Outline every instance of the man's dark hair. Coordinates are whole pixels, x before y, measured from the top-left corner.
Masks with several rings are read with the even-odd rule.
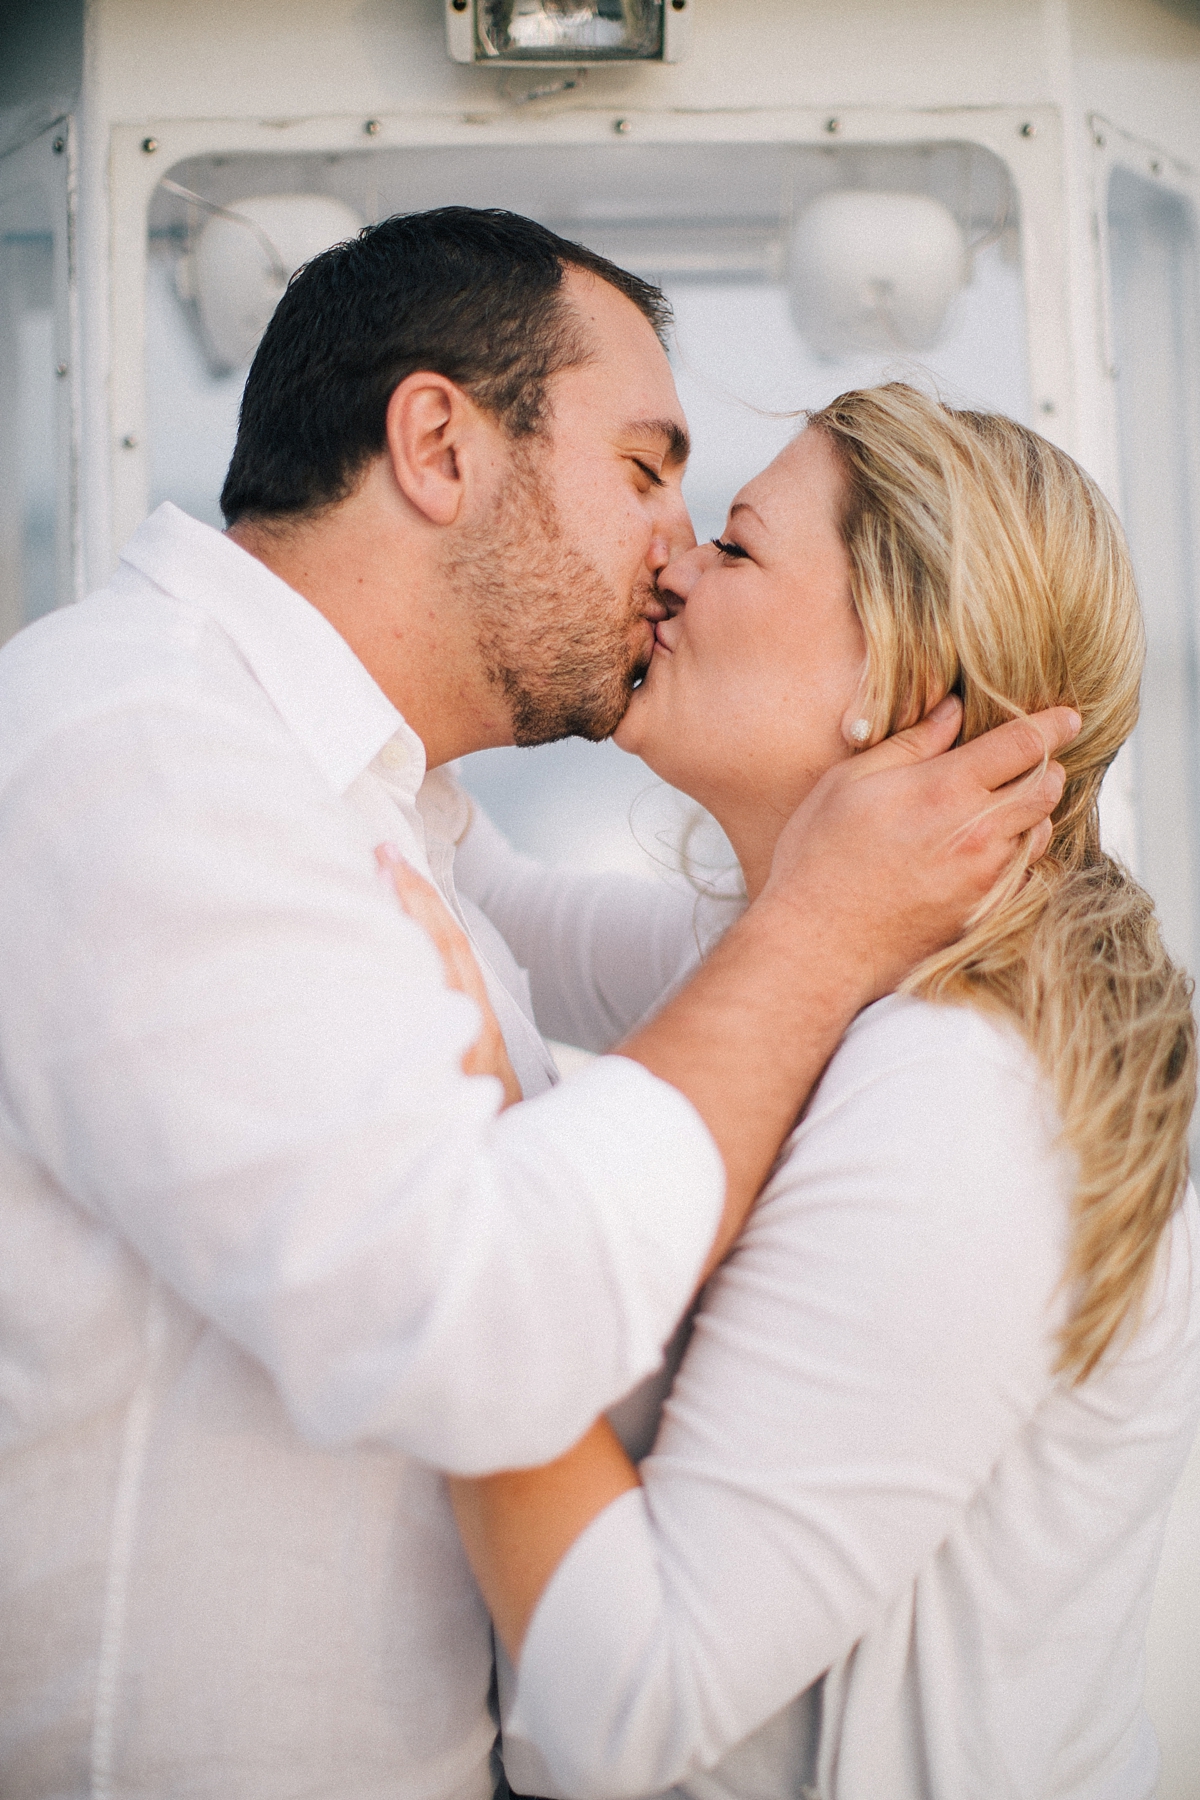
[[[221,496],[225,521],[308,513],[351,494],[366,464],[384,449],[387,404],[397,385],[415,371],[429,370],[455,381],[514,437],[534,435],[544,424],[547,382],[556,372],[587,361],[589,343],[561,293],[566,267],[590,271],[633,301],[663,341],[672,314],[659,289],[531,220],[506,211],[454,207],[391,217],[318,256],[293,276],[259,344],[242,398],[236,444]]]

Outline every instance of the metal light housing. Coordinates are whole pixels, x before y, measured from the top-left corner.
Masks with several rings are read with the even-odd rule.
[[[498,66],[552,65],[569,66],[617,62],[679,62],[685,53],[690,10],[694,0],[445,0],[447,46],[450,57],[458,62]]]
[[[930,350],[940,339],[950,304],[970,276],[970,260],[962,230],[946,206],[925,193],[833,190],[819,196],[803,211],[793,230],[790,260],[791,308],[796,324],[811,348],[821,357],[834,360],[865,353],[913,354]]]
[[[207,220],[176,270],[176,285],[181,297],[195,303],[203,346],[212,374],[222,375],[247,366],[292,274],[303,264],[336,243],[355,237],[364,223],[344,202],[326,195],[285,193],[248,197],[229,207],[212,206]]]

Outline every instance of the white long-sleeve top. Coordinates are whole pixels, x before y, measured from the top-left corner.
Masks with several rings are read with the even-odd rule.
[[[539,1028],[550,1038],[593,1052],[606,1051],[684,980],[746,904],[736,867],[701,890],[651,883],[623,873],[598,874],[545,866],[515,851],[486,816],[476,812],[458,847],[454,872],[459,893],[476,906],[503,938],[528,981],[532,1006]]]
[[[0,1792],[15,1799],[482,1800],[489,1792],[491,1635],[434,1469],[477,1470],[548,1458],[659,1362],[715,1231],[724,1178],[709,1134],[684,1098],[629,1061],[609,1057],[560,1087],[529,1015],[523,976],[497,933],[453,888],[453,858],[470,810],[341,639],[313,608],[231,541],[164,506],[137,532],[106,590],[22,632],[0,656]],[[382,839],[431,874],[472,933],[528,1104],[497,1117],[499,1084],[460,1072],[478,1017],[373,866]],[[653,970],[631,953],[613,1022],[633,1021],[690,951],[687,922],[671,897],[646,887],[624,899],[633,937],[659,943]]]
[[[505,1765],[516,1792],[607,1800],[668,1790],[707,1800],[1151,1800],[1158,1752],[1141,1703],[1144,1632],[1165,1517],[1200,1411],[1200,1223],[1194,1191],[1167,1229],[1141,1329],[1078,1388],[1054,1373],[1073,1175],[1042,1074],[1016,1032],[977,1012],[894,998],[870,1008],[849,1031],[731,1257],[709,1284],[638,1490],[611,1504],[573,1546],[541,1597],[505,1700]],[[624,1418],[631,1439],[654,1429],[650,1419]]]

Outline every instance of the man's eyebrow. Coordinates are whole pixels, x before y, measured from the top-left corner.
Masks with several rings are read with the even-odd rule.
[[[665,460],[668,464],[679,465],[686,463],[690,455],[691,447],[689,435],[674,419],[646,419],[634,421],[626,426],[625,435],[632,437],[652,436],[663,440],[667,446]]]

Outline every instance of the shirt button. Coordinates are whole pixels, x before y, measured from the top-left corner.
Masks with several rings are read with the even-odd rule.
[[[395,740],[391,740],[383,746],[378,755],[379,762],[387,770],[397,773],[407,768],[410,759],[406,746]]]

